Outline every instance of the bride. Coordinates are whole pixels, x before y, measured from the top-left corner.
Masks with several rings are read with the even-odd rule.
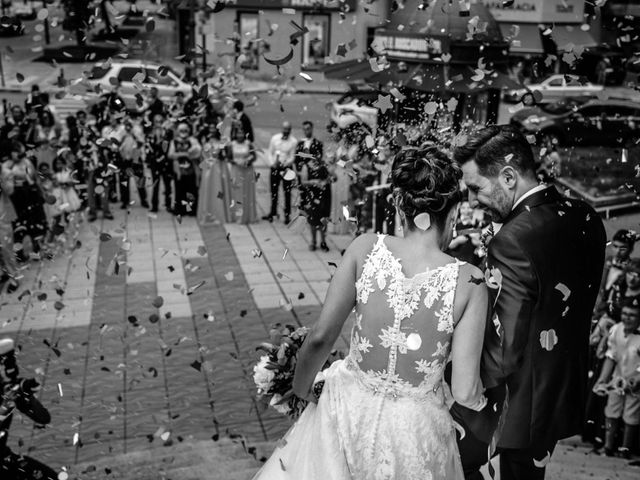
[[[395,204],[403,223],[404,238],[367,234],[354,239],[333,278],[319,319],[302,347],[294,377],[294,390],[297,395],[312,401],[282,440],[254,480],[298,480],[396,479],[400,480],[463,479],[453,420],[446,406],[454,400],[466,407],[480,411],[486,404],[479,375],[479,365],[488,303],[486,287],[469,281],[471,277],[483,277],[478,268],[455,260],[441,251],[450,243],[459,198],[460,171],[445,154],[434,147],[403,150],[394,159],[391,176]],[[334,363],[324,373],[325,384],[318,399],[313,392],[314,381],[352,309],[356,314],[348,357]],[[452,362],[451,389],[443,382],[443,370],[449,358]]]

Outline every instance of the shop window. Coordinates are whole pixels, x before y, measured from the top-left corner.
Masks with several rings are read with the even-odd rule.
[[[325,64],[325,58],[331,54],[330,49],[330,15],[305,15],[303,17],[303,25],[310,31],[303,38],[303,68],[312,70],[318,69]]]
[[[243,54],[243,60],[240,65],[242,69],[252,69],[257,70],[259,65],[258,63],[259,57],[259,43],[255,40],[259,38],[259,15],[255,12],[240,12],[238,15],[238,28],[240,37],[237,49],[238,58]]]

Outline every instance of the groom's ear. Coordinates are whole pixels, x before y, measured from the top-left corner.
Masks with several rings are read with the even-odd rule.
[[[502,184],[507,188],[512,189],[516,187],[517,181],[518,176],[516,170],[511,166],[507,165],[502,168],[499,174],[499,179]]]

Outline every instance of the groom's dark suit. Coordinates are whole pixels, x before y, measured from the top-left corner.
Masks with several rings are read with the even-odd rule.
[[[488,405],[480,414],[456,405],[451,412],[467,431],[469,444],[461,443],[461,454],[467,470],[474,457],[486,458],[487,446],[497,425],[505,392],[508,400],[498,445],[501,456],[501,475],[503,480],[537,478],[544,478],[544,457],[552,452],[557,441],[580,432],[587,392],[588,342],[591,314],[597,294],[603,266],[606,236],[602,221],[592,208],[582,202],[565,198],[551,186],[527,197],[514,208],[488,247],[487,267],[493,274],[493,283],[502,285],[491,290],[495,317],[499,322],[499,337],[493,323],[488,321],[482,363],[482,375],[489,399]]]

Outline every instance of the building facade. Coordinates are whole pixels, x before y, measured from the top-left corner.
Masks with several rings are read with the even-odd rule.
[[[209,65],[220,65],[254,73],[270,75],[276,74],[276,66],[268,60],[277,63],[286,59],[281,67],[288,73],[320,71],[327,64],[365,56],[367,49],[367,36],[371,29],[384,22],[388,6],[387,0],[228,0],[222,9],[216,12],[205,6],[195,9],[196,51],[204,44]],[[184,8],[189,6],[188,2],[183,2]]]

